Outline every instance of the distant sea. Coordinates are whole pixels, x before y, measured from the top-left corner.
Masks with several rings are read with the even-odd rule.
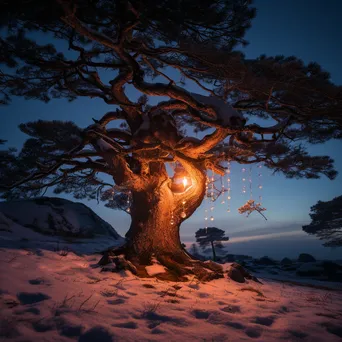
[[[338,260],[342,261],[342,247],[334,248],[326,247],[322,246],[322,241],[318,240],[316,237],[310,236],[300,231],[294,231],[292,232],[288,232],[272,234],[265,234],[245,236],[239,236],[231,234],[230,239],[226,244],[225,250],[230,254],[242,254],[251,256],[255,258],[259,258],[263,256],[267,256],[274,259],[279,260],[285,257],[296,259],[300,253],[308,253],[315,257],[318,260]],[[181,240],[188,246],[195,242],[193,237],[185,237]]]

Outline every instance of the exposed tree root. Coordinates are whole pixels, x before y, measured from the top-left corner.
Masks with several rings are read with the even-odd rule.
[[[189,254],[183,252],[181,249],[179,253],[172,253],[155,254],[148,256],[139,257],[133,254],[131,249],[124,246],[117,249],[105,251],[103,256],[98,263],[102,267],[102,271],[107,271],[118,272],[122,270],[128,270],[138,277],[145,278],[151,278],[145,267],[153,264],[152,261],[153,256],[165,269],[165,273],[156,274],[154,277],[161,280],[178,282],[181,281],[188,281],[190,276],[195,276],[199,281],[206,282],[214,279],[223,278],[223,270],[222,266],[211,261],[205,262],[193,259]]]

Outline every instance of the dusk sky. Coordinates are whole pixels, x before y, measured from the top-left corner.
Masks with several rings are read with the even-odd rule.
[[[266,168],[261,169],[263,190],[257,189],[259,169],[254,166],[252,173],[253,197],[257,199],[262,194],[262,202],[266,209],[267,222],[259,214],[253,213],[248,219],[236,211],[250,196],[249,192],[242,194],[242,165],[232,165],[232,191],[231,212],[227,213],[226,203],[222,205],[220,198],[215,204],[214,214],[215,220],[212,225],[225,230],[230,237],[229,248],[231,252],[256,256],[267,255],[280,258],[284,256],[294,257],[300,252],[309,252],[320,258],[342,259],[342,248],[334,250],[320,247],[321,243],[301,232],[301,225],[310,223],[309,214],[310,207],[320,200],[326,201],[342,194],[342,141],[331,141],[327,144],[307,147],[313,155],[330,155],[335,161],[335,167],[340,173],[333,182],[326,178],[317,180],[287,179],[281,174],[274,175]],[[272,56],[282,54],[288,56],[293,55],[303,59],[305,63],[312,61],[318,62],[323,68],[331,73],[332,82],[342,85],[342,47],[340,35],[342,4],[340,0],[312,1],[301,0],[273,1],[255,1],[258,12],[246,37],[250,44],[244,50],[247,58],[254,58],[262,54]],[[85,127],[92,123],[91,118],[98,118],[111,109],[99,100],[91,99],[82,99],[69,103],[65,100],[53,100],[46,104],[36,101],[28,101],[14,97],[12,103],[8,106],[0,107],[2,122],[0,129],[0,138],[8,140],[7,146],[20,148],[27,137],[16,127],[21,123],[39,119],[52,120],[71,120],[81,127]],[[105,208],[103,204],[95,201],[83,202],[112,225],[123,236],[129,227],[130,219],[127,214]],[[204,217],[204,205],[202,205],[191,218],[181,226],[181,235],[184,241],[192,241],[196,230],[205,226]],[[136,97],[137,93],[129,93],[130,97]],[[188,91],[196,90],[190,84]]]

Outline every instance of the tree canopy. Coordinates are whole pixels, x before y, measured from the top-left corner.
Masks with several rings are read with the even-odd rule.
[[[324,202],[319,200],[313,207],[312,205],[310,215],[312,221],[309,225],[305,225],[302,227],[305,232],[311,235],[315,235],[321,240],[325,241],[324,246],[331,247],[337,247],[342,246],[342,196],[338,196],[329,201]]]
[[[222,162],[226,160],[247,163],[263,162],[267,167],[288,177],[318,178],[321,173],[332,179],[336,176],[332,159],[327,156],[309,156],[303,143],[321,143],[334,138],[341,138],[341,88],[331,83],[329,74],[316,63],[304,64],[299,58],[282,56],[247,59],[237,49],[247,43],[243,37],[256,13],[250,1],[203,1],[199,7],[197,1],[125,1],[57,0],[48,3],[40,0],[14,0],[0,5],[0,23],[3,33],[0,43],[0,63],[4,66],[1,70],[0,89],[3,104],[9,103],[14,95],[48,102],[52,98],[66,98],[71,101],[81,97],[97,98],[115,107],[94,124],[84,129],[76,127],[72,122],[40,121],[23,124],[19,128],[30,136],[19,155],[10,150],[6,155],[13,163],[0,173],[6,185],[16,186],[21,191],[4,192],[6,197],[27,193],[35,195],[49,186],[57,185],[55,192],[71,192],[78,198],[87,197],[94,198],[104,186],[111,186],[97,176],[102,173],[109,174],[117,185],[142,187],[145,183],[140,179],[160,170],[161,164],[175,162],[196,162],[203,169],[211,169],[220,174],[224,172]],[[127,97],[127,86],[132,87],[142,96],[135,101]],[[186,91],[188,82],[196,83],[201,94]],[[269,119],[270,124],[265,128],[254,122],[258,118]],[[167,100],[149,104],[153,96],[163,96]],[[117,122],[116,128],[107,128],[112,122]],[[200,138],[195,137],[195,132],[204,132]]]

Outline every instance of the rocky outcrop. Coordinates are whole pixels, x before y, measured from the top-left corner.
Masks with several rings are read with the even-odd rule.
[[[298,260],[300,262],[315,262],[316,260],[312,255],[305,253],[303,253],[299,255]]]
[[[256,277],[251,275],[244,267],[237,263],[233,263],[227,273],[227,276],[234,281],[241,283],[243,283],[247,280],[246,279],[255,281],[260,283],[260,282]]]
[[[38,233],[46,235],[59,236],[71,238],[92,238],[98,236],[109,236],[115,239],[122,239],[111,225],[106,222],[85,205],[60,198],[41,197],[34,199],[5,202],[0,202],[0,211],[3,217],[30,229]],[[3,226],[4,219],[1,221]]]
[[[277,265],[277,262],[274,260],[266,256],[263,257],[259,259],[255,260],[255,263],[261,265]]]
[[[303,277],[314,277],[318,279],[331,281],[335,281],[342,282],[342,266],[334,262],[330,261],[317,261],[315,262],[310,262],[304,263],[297,269],[296,274]]]
[[[293,264],[292,260],[286,257],[284,258],[280,261],[280,264],[283,266],[291,265]]]

